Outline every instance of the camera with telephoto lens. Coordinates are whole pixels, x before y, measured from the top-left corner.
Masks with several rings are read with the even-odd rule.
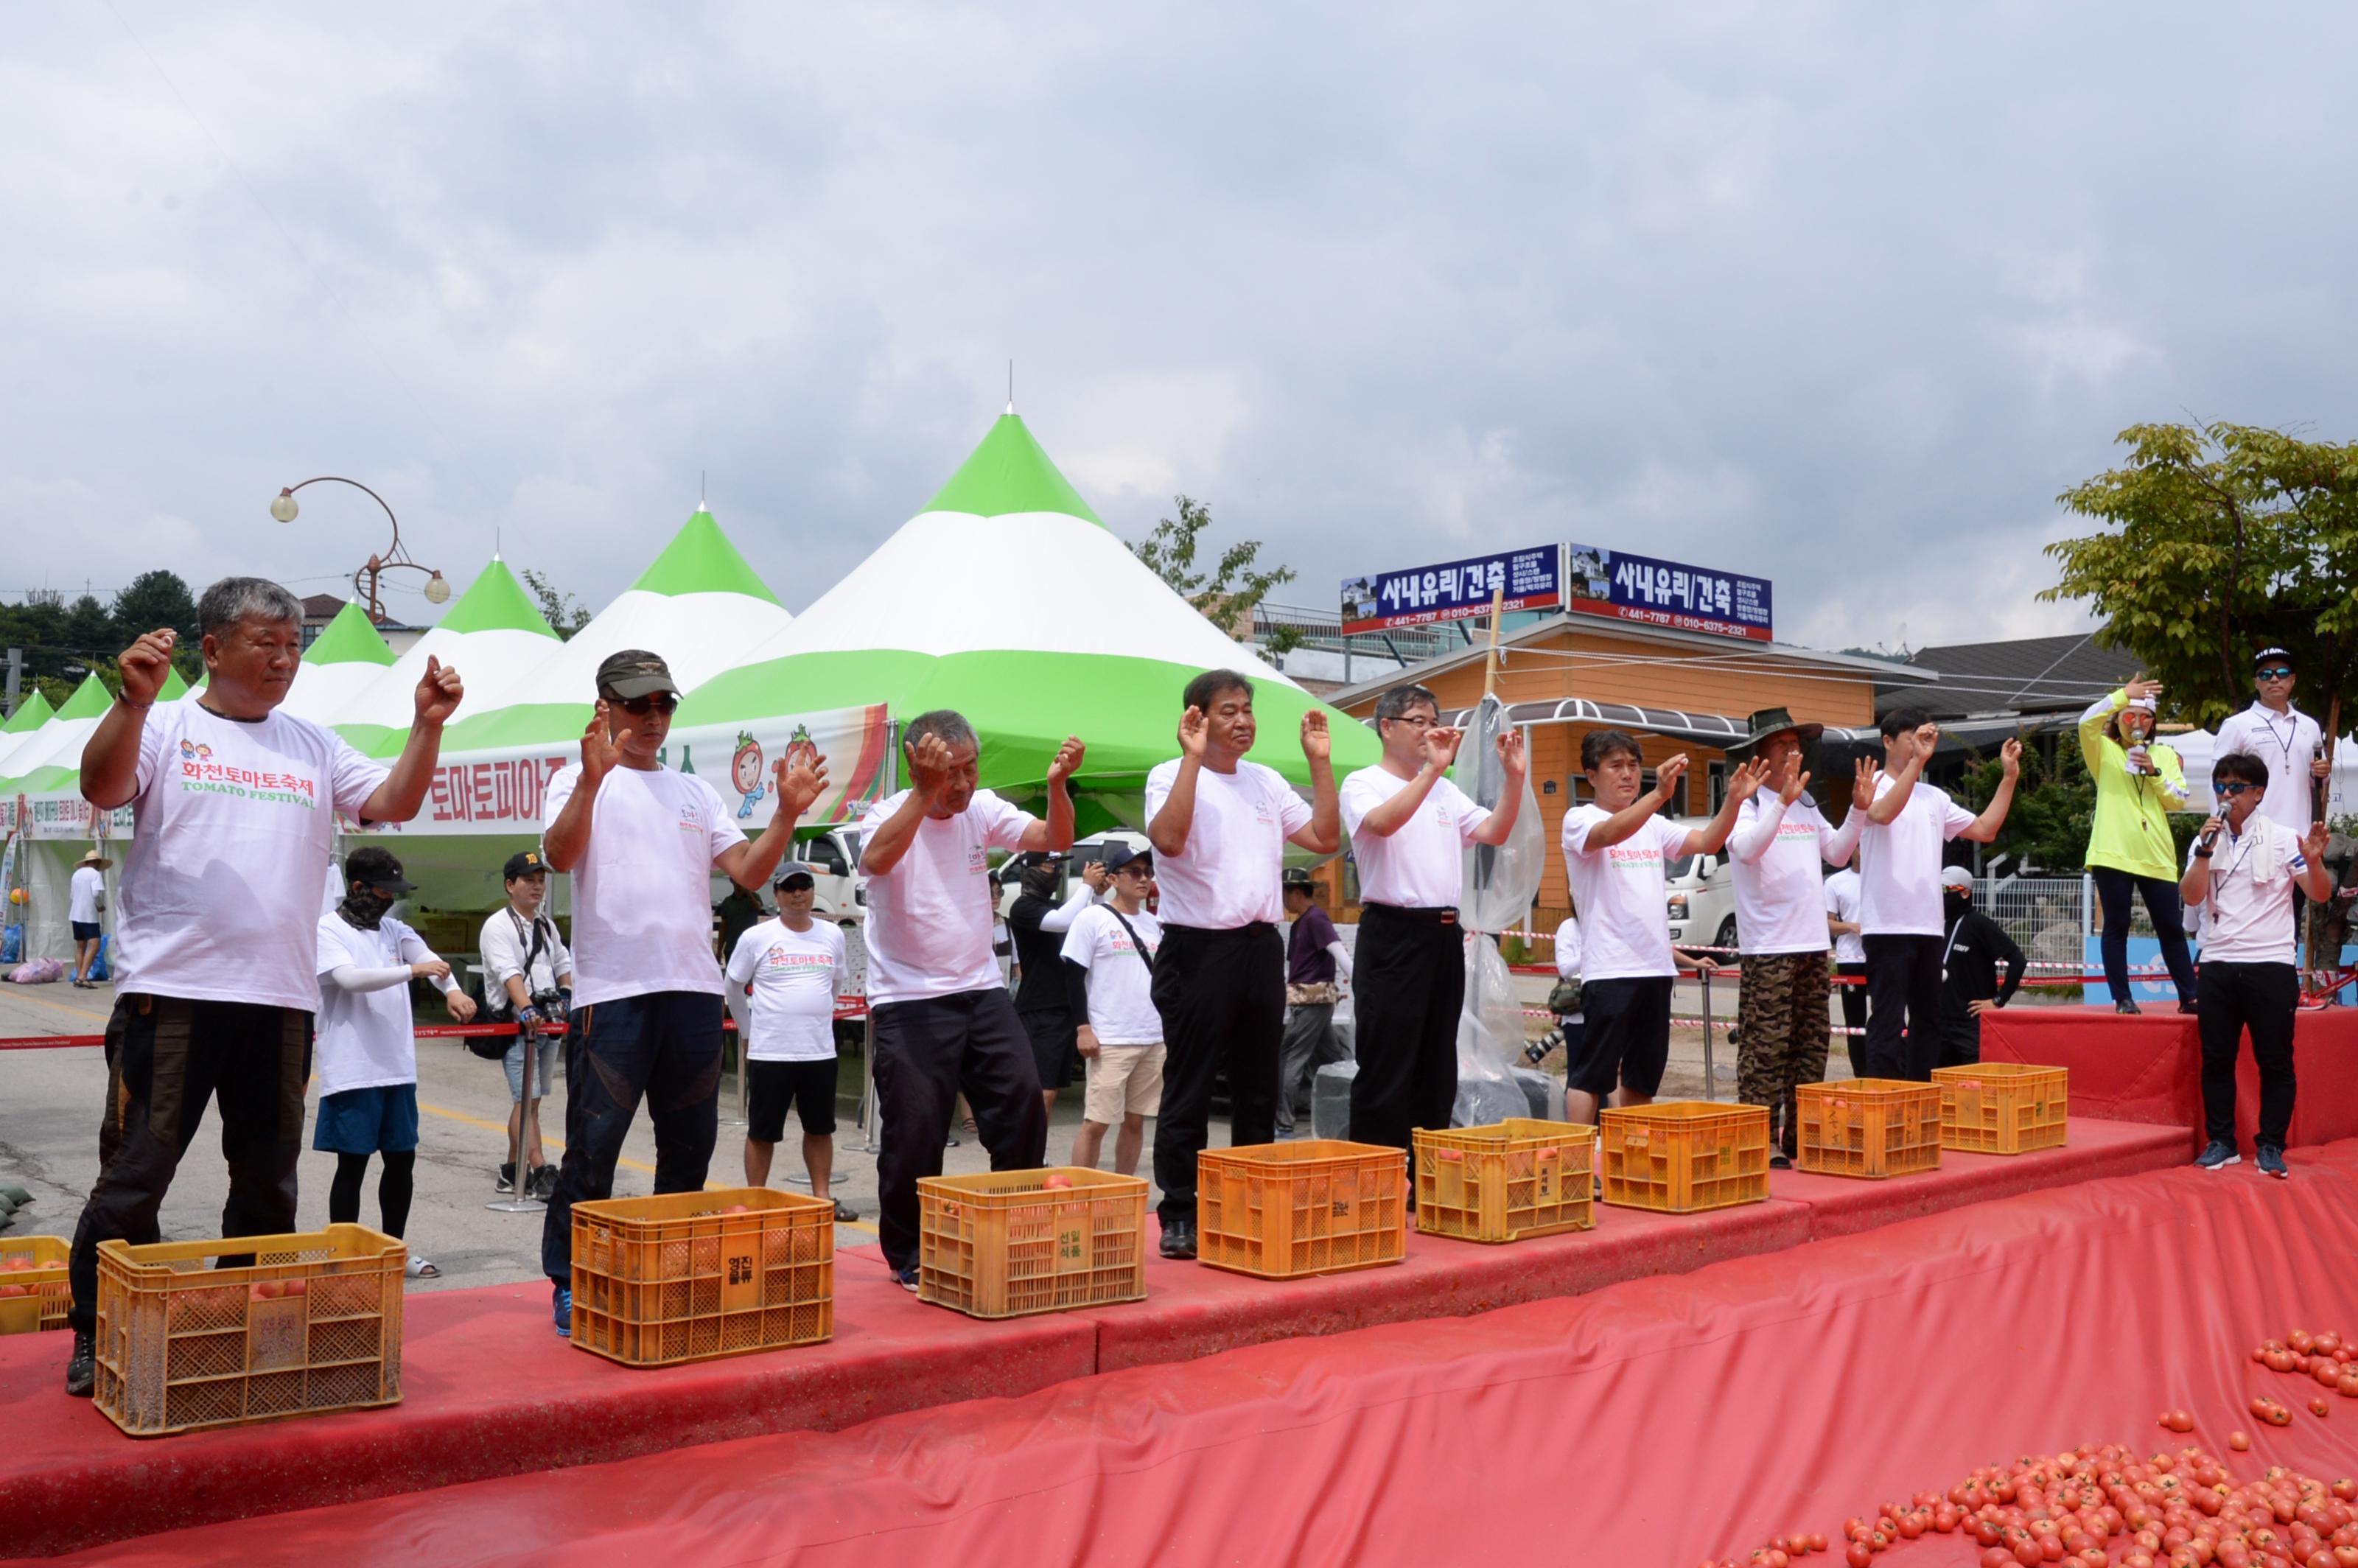
[[[540,1022],[561,1022],[567,1018],[568,997],[562,989],[552,989],[535,992],[531,995],[529,1005],[540,1014]]]

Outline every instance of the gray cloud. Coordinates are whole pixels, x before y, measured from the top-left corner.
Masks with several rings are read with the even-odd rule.
[[[1864,7],[1111,8],[417,6],[359,16],[296,6],[204,12],[118,1],[19,15],[0,69],[1,411],[0,511],[13,544],[0,586],[117,584],[148,565],[329,579],[381,542],[361,498],[319,497],[291,529],[264,515],[276,486],[317,471],[351,472],[387,493],[417,555],[464,579],[493,545],[600,603],[633,575],[711,471],[714,510],[794,608],[815,597],[924,502],[997,413],[1008,356],[1032,427],[1111,524],[1134,537],[1184,489],[1301,572],[1307,603],[1349,571],[1567,536],[1773,577],[1782,634],[1826,645],[1964,639],[2076,626],[2072,608],[2035,606],[2059,490],[2104,465],[2122,425],[2189,413],[2351,432],[2350,205],[2338,195],[2352,114],[2338,75],[2358,26],[2342,8]]]

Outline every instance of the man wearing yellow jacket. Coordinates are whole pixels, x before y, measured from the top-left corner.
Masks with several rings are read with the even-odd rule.
[[[2101,903],[2102,955],[2106,981],[2119,1013],[2140,1011],[2131,994],[2127,968],[2127,945],[2132,893],[2141,895],[2157,934],[2183,1013],[2194,1011],[2194,977],[2180,914],[2175,842],[2168,814],[2185,807],[2189,795],[2179,757],[2171,748],[2153,741],[2160,685],[2139,676],[2086,709],[2077,726],[2084,759],[2097,793],[2086,863]]]

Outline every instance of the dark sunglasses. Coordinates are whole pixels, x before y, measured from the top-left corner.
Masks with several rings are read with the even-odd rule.
[[[2245,793],[2262,789],[2262,786],[2245,782],[2228,782],[2214,784],[2214,793],[2231,798],[2238,797]]]
[[[2256,673],[2259,679],[2290,679],[2295,674],[2294,670],[2288,667],[2277,666],[2260,669]]]
[[[678,695],[673,693],[664,692],[629,698],[608,697],[609,707],[620,707],[625,712],[636,717],[644,717],[655,710],[667,715],[676,710],[679,702]]]

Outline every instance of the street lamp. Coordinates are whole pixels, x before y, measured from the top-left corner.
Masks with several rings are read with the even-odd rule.
[[[352,576],[353,586],[373,622],[381,624],[387,619],[379,594],[381,574],[395,568],[416,570],[428,575],[423,592],[429,603],[439,605],[450,599],[451,589],[439,571],[410,559],[399,535],[397,519],[380,495],[361,482],[336,476],[319,476],[285,488],[269,503],[270,515],[282,524],[294,522],[300,510],[293,492],[315,482],[337,482],[350,485],[370,495],[384,511],[393,527],[393,539],[387,551],[373,555]]]

